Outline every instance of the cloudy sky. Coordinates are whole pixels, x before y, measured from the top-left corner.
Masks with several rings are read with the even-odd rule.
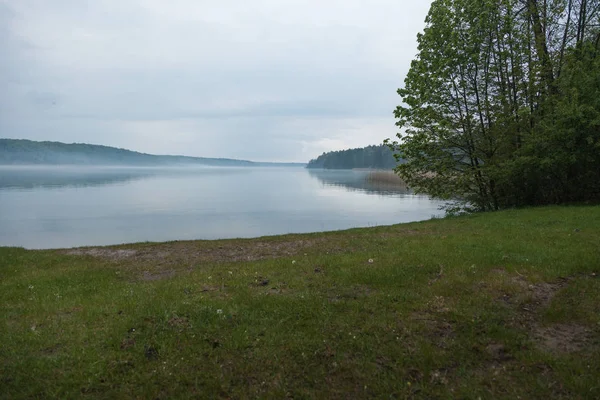
[[[401,84],[416,53],[416,34],[422,30],[431,0],[221,0],[0,0],[0,137],[102,144],[152,153],[249,159],[260,161],[307,161],[326,151],[377,144],[396,133],[392,112],[399,100],[395,92]]]

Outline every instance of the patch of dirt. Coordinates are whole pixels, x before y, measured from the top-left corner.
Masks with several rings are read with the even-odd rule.
[[[493,360],[499,363],[505,362],[513,359],[513,357],[508,351],[504,345],[500,343],[490,343],[485,348],[487,353],[491,356]]]
[[[554,283],[541,282],[536,284],[529,284],[524,277],[519,276],[510,279],[513,283],[520,287],[520,292],[527,294],[530,300],[523,304],[519,310],[517,321],[524,328],[531,330],[531,327],[537,319],[540,312],[549,307],[556,294],[568,283],[567,279]],[[499,299],[508,304],[512,304],[513,300],[510,295],[506,294]]]
[[[65,254],[69,255],[86,256],[91,256],[100,258],[115,259],[121,259],[133,257],[137,254],[137,251],[132,249],[122,249],[100,248],[83,248],[79,249],[76,249],[65,251]]]
[[[563,279],[555,283],[551,283],[543,282],[535,284],[530,284],[524,276],[506,277],[506,272],[502,269],[496,269],[491,272],[499,274],[513,286],[516,286],[516,290],[509,293],[502,293],[495,299],[508,305],[519,304],[525,298],[528,300],[520,307],[518,321],[525,325],[535,319],[538,313],[543,309],[547,308],[558,291],[567,285],[569,279]]]
[[[326,242],[328,238],[309,239],[281,241],[251,240],[240,242],[217,242],[213,245],[206,246],[206,242],[174,242],[157,244],[137,249],[87,248],[67,250],[64,254],[73,255],[89,255],[100,258],[119,259],[134,257],[139,260],[150,260],[154,261],[167,260],[173,262],[187,261],[196,262],[227,262],[254,261],[263,259],[285,257],[295,255],[300,251]],[[327,250],[331,253],[342,250],[335,247]]]
[[[581,351],[588,348],[593,338],[593,332],[585,327],[577,324],[556,324],[548,326],[533,325],[532,332],[537,342],[538,346],[547,351],[554,353],[572,353]]]
[[[524,304],[518,311],[517,323],[534,338],[536,346],[542,350],[557,354],[567,354],[582,351],[589,347],[593,339],[593,332],[584,326],[574,323],[555,324],[546,326],[539,323],[539,314],[549,307],[553,299],[559,291],[568,285],[570,278],[565,278],[553,283],[542,282],[530,285],[522,276],[511,278],[525,293],[529,292],[531,300]],[[512,303],[510,296],[505,294],[501,299],[507,303]]]
[[[547,308],[558,291],[566,285],[567,281],[565,280],[557,283],[548,283],[544,282],[533,285],[529,285],[528,289],[532,291],[534,301],[536,306],[542,308]]]

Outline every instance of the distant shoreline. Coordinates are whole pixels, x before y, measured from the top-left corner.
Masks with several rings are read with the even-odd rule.
[[[68,143],[46,141],[42,142],[23,139],[0,139],[0,165],[46,165],[101,166],[162,166],[260,166],[267,167],[271,166],[282,167],[305,167],[307,163],[281,162],[262,162],[225,158],[195,157],[176,155],[155,155],[107,146],[81,143]]]

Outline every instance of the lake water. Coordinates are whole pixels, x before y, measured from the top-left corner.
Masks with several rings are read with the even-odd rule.
[[[390,190],[367,184],[365,171],[329,171],[289,167],[225,168],[200,167],[196,168],[40,167],[0,167],[0,246],[20,246],[28,248],[54,248],[129,243],[133,242],[250,237],[290,233],[301,233],[383,225],[428,219],[435,215],[441,215],[440,202],[398,190]]]

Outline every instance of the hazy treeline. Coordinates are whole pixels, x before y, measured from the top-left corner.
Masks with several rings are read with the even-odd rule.
[[[419,55],[412,63],[403,88],[398,90],[403,102],[396,110],[397,125],[404,130],[392,146],[407,161],[396,169],[412,189],[442,198],[460,198],[480,211],[518,206],[600,200],[600,0],[437,0],[432,3],[423,33],[418,36]]]
[[[153,155],[112,147],[87,144],[68,144],[57,142],[39,142],[27,140],[7,139],[0,139],[0,165],[30,165],[35,164],[58,165],[114,165],[147,166],[186,165],[233,166],[267,166],[271,165],[288,166],[301,166],[305,164],[283,163],[264,163],[222,158],[213,158]]]
[[[377,146],[373,145],[367,147],[328,152],[324,153],[317,158],[309,161],[307,168],[340,169],[366,168],[377,169],[393,169],[396,165],[396,161],[391,150],[387,146],[383,145]]]

